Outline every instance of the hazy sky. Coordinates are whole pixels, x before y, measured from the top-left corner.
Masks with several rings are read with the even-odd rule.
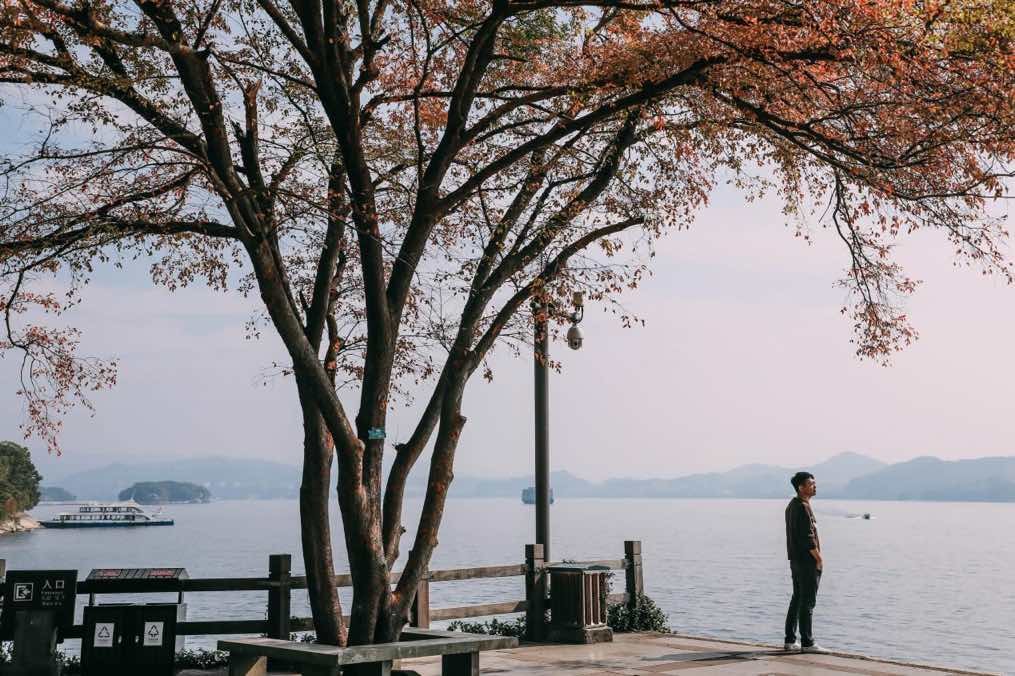
[[[735,190],[723,188],[689,230],[670,234],[659,246],[652,278],[625,299],[628,306],[648,321],[644,328],[624,329],[600,308],[589,306],[584,324],[585,347],[578,353],[557,342],[550,349],[564,361],[564,372],[551,378],[551,465],[593,479],[615,476],[671,476],[755,462],[794,465],[850,449],[893,462],[929,453],[950,459],[1014,453],[1015,428],[1012,347],[1015,343],[1015,289],[967,268],[955,268],[944,238],[927,233],[903,240],[899,256],[913,276],[925,282],[908,307],[922,338],[886,368],[854,357],[850,322],[839,313],[845,297],[836,285],[847,259],[834,234],[816,227],[812,246],[792,236],[775,199],[747,205]],[[285,352],[270,331],[258,342],[243,339],[253,301],[196,287],[173,294],[151,285],[141,264],[134,269],[100,275],[68,320],[84,330],[83,352],[119,358],[122,376],[115,390],[94,396],[97,415],[74,414],[66,422],[60,467],[212,454],[299,462],[301,437],[300,420],[292,381],[262,377]],[[456,465],[459,475],[518,475],[532,471],[532,363],[529,355],[516,360],[505,353],[496,360],[492,385],[477,378],[468,390],[463,413],[468,417]],[[15,396],[15,357],[0,360],[0,438],[19,439],[24,406]],[[411,409],[394,412],[389,428],[390,441],[406,438],[414,421]],[[34,439],[28,443],[37,456],[46,451]]]

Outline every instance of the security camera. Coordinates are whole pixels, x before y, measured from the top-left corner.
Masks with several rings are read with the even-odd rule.
[[[567,340],[569,347],[573,350],[577,350],[581,349],[583,342],[583,333],[576,323],[570,327],[567,333]]]

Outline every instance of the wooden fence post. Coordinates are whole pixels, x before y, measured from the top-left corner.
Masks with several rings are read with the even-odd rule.
[[[286,554],[269,555],[269,578],[272,584],[268,594],[268,627],[267,634],[269,638],[289,640],[290,632],[291,608],[291,583],[290,579],[291,565],[291,554]]]
[[[545,639],[546,633],[545,618],[547,585],[544,555],[544,548],[542,544],[530,544],[525,546],[526,578],[525,588],[527,605],[526,618],[526,639],[530,641],[541,641]]]
[[[625,553],[626,592],[628,596],[627,606],[634,611],[638,606],[640,597],[644,592],[644,588],[642,564],[641,541],[625,541],[624,545]]]
[[[427,564],[423,570],[410,611],[410,626],[417,628],[430,629],[430,606],[429,583],[429,569]]]

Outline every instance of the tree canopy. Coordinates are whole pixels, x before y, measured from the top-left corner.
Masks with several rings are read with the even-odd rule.
[[[28,449],[9,441],[0,442],[0,522],[10,517],[14,514],[31,509],[38,504],[40,497],[39,484],[42,478],[33,463]]]
[[[607,306],[640,282],[657,236],[689,225],[717,182],[732,181],[748,193],[776,192],[795,222],[820,225],[843,243],[848,307],[860,356],[882,359],[916,337],[899,299],[917,286],[891,258],[897,237],[921,228],[941,233],[961,259],[1010,278],[1002,224],[990,217],[989,202],[1004,195],[1015,148],[1015,72],[1011,4],[1002,0],[492,0],[176,0],[16,0],[0,9],[0,83],[41,131],[0,163],[0,269],[7,347],[23,355],[22,390],[28,404],[28,430],[56,443],[59,414],[116,378],[114,364],[76,356],[76,334],[35,319],[77,301],[94,267],[151,255],[153,281],[171,288],[196,282],[260,296],[265,314],[250,330],[275,330],[289,351],[304,423],[303,534],[311,602],[319,638],[327,642],[366,642],[396,636],[436,541],[464,417],[464,386],[498,344],[517,347],[531,331],[530,301],[559,306],[576,290]],[[354,590],[351,626],[345,627],[333,586],[326,492],[333,458]],[[428,492],[404,573],[393,590],[388,576],[404,532],[401,507],[406,477],[429,448]],[[386,414],[406,382],[430,385],[417,426],[395,449],[394,468],[382,482]],[[349,387],[356,412],[348,412],[337,390]]]

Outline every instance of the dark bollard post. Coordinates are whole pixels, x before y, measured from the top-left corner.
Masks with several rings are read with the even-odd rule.
[[[545,618],[547,587],[543,544],[530,544],[525,546],[526,570],[526,598],[527,602],[526,621],[526,639],[530,641],[543,641],[546,635]]]
[[[291,614],[291,554],[286,554],[269,555],[269,577],[271,584],[268,596],[268,620],[267,637],[289,641],[290,636]],[[274,658],[269,658],[266,664],[268,669],[288,669],[291,665],[280,662]]]
[[[429,585],[429,570],[427,565],[423,570],[410,611],[410,626],[417,628],[430,629],[430,608]]]
[[[271,584],[268,597],[268,625],[267,634],[269,638],[288,640],[290,635],[291,603],[291,584],[290,580],[291,564],[291,554],[277,554],[269,556],[269,577]]]
[[[628,597],[627,606],[633,610],[638,607],[640,597],[644,592],[644,588],[642,564],[641,541],[624,541],[625,555],[626,591]]]

